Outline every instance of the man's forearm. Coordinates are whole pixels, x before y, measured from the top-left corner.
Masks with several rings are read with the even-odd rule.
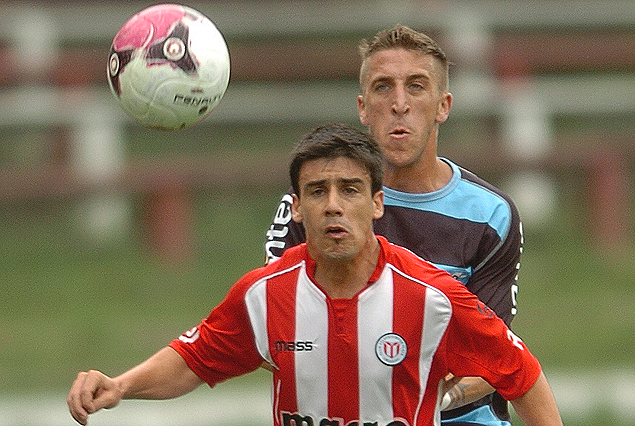
[[[181,396],[193,390],[203,382],[187,365],[184,359],[172,348],[166,347],[142,363],[114,379],[123,391],[122,399],[166,399]]]
[[[450,387],[446,389],[445,397],[445,404],[442,404],[442,410],[448,410],[455,409],[476,401],[492,393],[495,389],[483,379],[479,377],[464,377],[460,378],[452,378],[449,382]]]
[[[528,426],[562,426],[563,424],[553,394],[544,374],[542,372],[532,387],[521,397],[514,400],[510,401],[521,420]]]

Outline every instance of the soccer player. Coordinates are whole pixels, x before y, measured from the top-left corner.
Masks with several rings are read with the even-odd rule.
[[[104,407],[112,408],[125,398],[167,398],[179,396],[206,382],[210,386],[265,365],[273,372],[273,424],[277,426],[376,426],[438,426],[445,377],[450,373],[456,376],[479,375],[510,400],[527,426],[563,426],[553,396],[539,363],[520,339],[474,295],[451,276],[408,251],[373,233],[373,221],[383,215],[382,158],[378,145],[364,133],[343,125],[330,125],[313,130],[298,144],[289,168],[293,189],[292,218],[304,224],[307,242],[286,251],[278,261],[245,274],[205,320],[147,360],[114,379],[94,370],[79,373],[71,388],[67,400],[71,414],[80,424],[86,424],[89,415]]]
[[[510,326],[516,311],[517,278],[520,261],[522,239],[519,215],[511,199],[500,190],[449,160],[436,156],[439,125],[447,120],[454,99],[448,89],[448,60],[442,49],[430,37],[398,24],[393,28],[378,32],[370,42],[363,40],[361,44],[360,94],[357,99],[359,118],[379,144],[385,157],[385,214],[375,222],[375,232],[387,238],[390,242],[404,246],[423,258],[448,271]],[[445,396],[442,418],[446,426],[468,423],[472,425],[510,426],[507,402],[483,380],[475,377],[458,380]],[[291,193],[283,197],[267,235],[266,254],[270,261],[276,259],[287,249],[305,240],[303,227],[291,219]]]

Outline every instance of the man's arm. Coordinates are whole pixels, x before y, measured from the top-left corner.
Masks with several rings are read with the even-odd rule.
[[[522,396],[514,400],[510,401],[516,412],[522,421],[528,426],[562,426],[563,424],[553,394],[544,374],[541,372],[538,378],[532,387]]]
[[[518,290],[517,280],[522,250],[522,229],[517,209],[512,201],[508,199],[510,207],[510,230],[504,243],[488,261],[477,269],[467,284],[467,288],[474,293],[506,323],[509,328],[517,310],[517,301],[516,297]],[[476,377],[465,377],[460,379],[456,378],[445,394],[442,410],[451,410],[474,402],[494,392],[494,388],[482,378]]]
[[[86,425],[90,414],[94,413],[103,408],[113,408],[123,399],[165,399],[177,397],[193,390],[201,384],[202,380],[189,368],[184,360],[174,349],[167,347],[158,352],[150,358],[137,366],[117,377],[111,378],[98,371],[93,370],[79,373],[70,390],[67,398],[67,402],[71,414],[78,423]]]
[[[447,379],[444,389],[445,393],[441,406],[442,411],[455,409],[474,402],[495,391],[493,387],[483,379],[479,377],[451,377]]]

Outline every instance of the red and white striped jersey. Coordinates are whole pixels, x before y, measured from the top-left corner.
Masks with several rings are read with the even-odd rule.
[[[378,236],[381,246],[380,259],[368,285],[352,299],[332,299],[311,279],[316,266],[303,244],[286,251],[280,260],[246,275],[234,285],[224,301],[200,324],[171,343],[198,376],[212,386],[225,379],[252,371],[266,361],[273,367],[273,423],[277,426],[418,426],[439,424],[440,382],[450,372],[457,376],[482,376],[507,399],[514,399],[524,394],[538,377],[541,367],[519,338],[514,335],[498,317],[450,275],[406,250]]]

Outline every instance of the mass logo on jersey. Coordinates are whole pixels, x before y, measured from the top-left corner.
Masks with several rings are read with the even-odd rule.
[[[276,352],[290,352],[313,351],[313,342],[309,341],[284,341],[280,340],[274,342],[274,345]]]
[[[395,333],[386,333],[377,340],[375,347],[375,351],[377,356],[381,362],[389,366],[394,366],[399,364],[405,359],[407,352],[407,345],[405,340],[399,335]]]

